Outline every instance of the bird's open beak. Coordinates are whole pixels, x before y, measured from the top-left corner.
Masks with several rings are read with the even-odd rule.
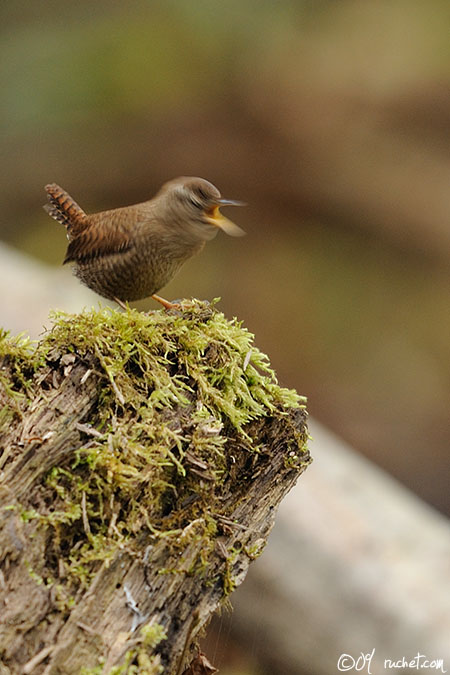
[[[246,204],[240,201],[224,199],[221,198],[211,209],[207,211],[207,218],[208,222],[218,227],[231,236],[243,236],[247,233],[237,225],[220,213],[219,206],[243,206]]]

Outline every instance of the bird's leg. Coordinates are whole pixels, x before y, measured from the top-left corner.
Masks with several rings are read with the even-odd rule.
[[[161,297],[155,294],[154,293],[151,297],[156,301],[160,303],[167,309],[175,309],[180,307],[181,306],[177,303],[172,303]]]
[[[116,297],[114,297],[113,300],[121,307],[126,311],[128,311],[129,308],[126,303],[125,303],[118,298]]]

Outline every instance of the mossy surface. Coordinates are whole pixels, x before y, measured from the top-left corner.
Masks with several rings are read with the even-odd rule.
[[[12,397],[33,397],[32,374],[45,364],[59,359],[66,364],[85,359],[100,376],[97,407],[88,423],[93,435],[87,433],[68,466],[55,466],[47,477],[47,485],[59,494],[61,509],[48,515],[49,522],[55,526],[82,520],[82,509],[89,517],[90,535],[86,544],[93,559],[98,547],[105,558],[105,543],[114,546],[126,536],[139,531],[143,524],[158,533],[164,511],[170,510],[168,502],[175,499],[180,482],[187,498],[191,480],[197,496],[209,500],[226,473],[228,462],[223,449],[229,435],[240,437],[247,452],[259,452],[249,441],[244,427],[252,420],[295,407],[304,407],[305,399],[292,390],[280,387],[267,357],[253,345],[253,336],[235,320],[228,320],[210,304],[194,300],[183,313],[160,311],[147,314],[131,309],[126,312],[106,308],[72,315],[56,312],[52,315],[53,327],[36,346],[25,339],[0,335],[0,354],[12,370],[14,387],[7,389]],[[173,529],[185,525],[179,517],[170,522],[165,518],[164,533],[169,536]],[[193,481],[186,469],[186,452],[189,468],[194,470]]]
[[[73,367],[83,365],[85,374],[75,386],[82,386],[91,376],[96,382],[94,406],[79,427],[79,441],[63,459],[48,471],[38,489],[21,508],[22,522],[36,521],[47,530],[46,565],[38,572],[30,568],[29,573],[56,591],[60,611],[69,612],[79,588],[87,588],[101,565],[108,565],[120,549],[138,557],[149,543],[163,539],[171,550],[181,554],[191,542],[199,542],[199,554],[179,567],[159,569],[159,574],[197,574],[208,584],[208,565],[218,533],[218,517],[225,519],[233,513],[225,509],[222,501],[224,486],[239,482],[235,458],[227,448],[245,455],[248,466],[257,466],[257,454],[269,452],[263,444],[255,444],[248,432],[251,423],[268,416],[288,422],[293,408],[305,408],[305,399],[279,386],[267,358],[253,345],[253,336],[235,320],[228,320],[212,305],[195,300],[180,311],[157,311],[147,314],[131,309],[125,312],[107,308],[74,315],[53,313],[53,327],[36,346],[3,336],[0,342],[0,355],[13,385],[6,393],[6,399],[21,397],[20,408],[23,412],[39,392],[51,372],[68,378]],[[292,424],[292,447],[285,460],[294,468],[310,461],[306,449],[306,431],[296,431]],[[224,598],[235,587],[231,572],[234,561],[231,556],[222,584]],[[70,582],[60,587],[56,582],[61,572]],[[236,497],[245,499],[246,486],[244,482]],[[260,552],[251,551],[250,560]]]
[[[31,378],[37,366],[34,362],[35,353],[32,341],[28,338],[21,335],[14,337],[10,336],[7,332],[0,328],[0,432],[21,415],[21,405],[24,401],[31,385]]]

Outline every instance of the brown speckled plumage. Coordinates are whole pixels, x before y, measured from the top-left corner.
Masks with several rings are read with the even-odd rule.
[[[87,215],[65,191],[56,184],[46,185],[49,202],[44,208],[54,219],[65,225],[69,242],[64,263],[74,262],[74,274],[87,286],[104,297],[124,302],[143,298],[153,295],[170,281],[185,261],[203,248],[204,244],[215,236],[220,227],[229,234],[239,236],[243,231],[221,215],[218,208],[222,205],[239,205],[239,202],[223,199],[216,187],[204,179],[191,177],[175,179],[165,184],[153,199],[139,204]]]

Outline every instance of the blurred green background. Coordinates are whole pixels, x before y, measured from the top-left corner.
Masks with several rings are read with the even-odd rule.
[[[178,175],[198,175],[216,183],[224,196],[247,201],[248,208],[226,212],[249,233],[242,241],[219,236],[162,293],[166,298],[222,296],[221,307],[228,316],[237,315],[256,335],[257,345],[268,353],[282,383],[308,396],[311,413],[437,508],[448,513],[448,468],[450,383],[450,57],[448,0],[328,1],[201,0],[61,2],[3,1],[1,8],[1,148],[3,171],[0,187],[2,240],[53,265],[60,265],[67,244],[63,230],[42,211],[44,183],[57,181],[89,212],[149,199],[163,182]]]

